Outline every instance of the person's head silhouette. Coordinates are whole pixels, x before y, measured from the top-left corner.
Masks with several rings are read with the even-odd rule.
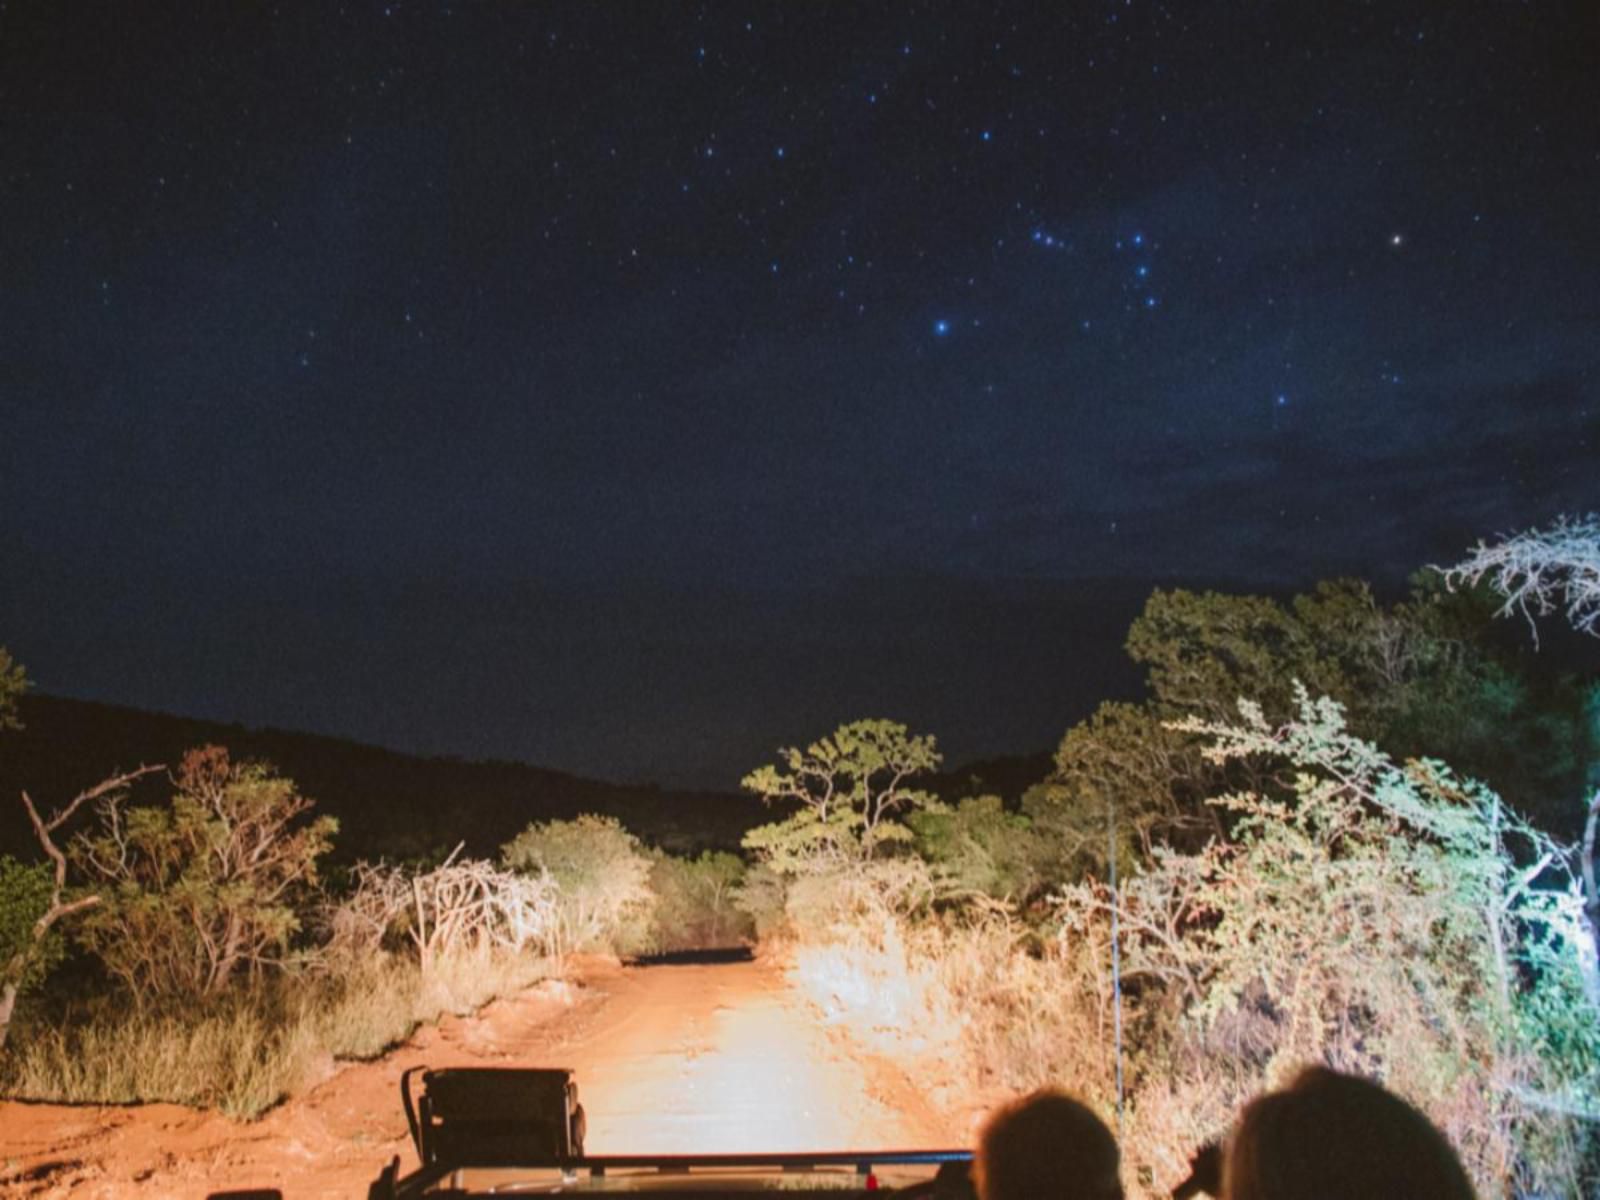
[[[972,1169],[979,1200],[1122,1200],[1118,1146],[1108,1127],[1087,1106],[1060,1091],[1037,1091],[992,1113],[980,1135]]]
[[[1474,1200],[1470,1181],[1445,1137],[1417,1109],[1375,1083],[1317,1066],[1303,1070],[1287,1088],[1257,1098],[1244,1108],[1227,1147],[1222,1180],[1225,1200],[1359,1200],[1382,1197],[1405,1197],[1409,1200]]]

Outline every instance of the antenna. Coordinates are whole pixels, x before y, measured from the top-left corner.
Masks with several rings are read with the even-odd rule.
[[[1115,805],[1114,799],[1108,799],[1108,862],[1111,897],[1111,957],[1114,1003],[1114,1046],[1116,1109],[1116,1132],[1119,1146],[1123,1138],[1124,1095],[1122,1012],[1122,993],[1120,973],[1119,900],[1117,893],[1117,859]]]

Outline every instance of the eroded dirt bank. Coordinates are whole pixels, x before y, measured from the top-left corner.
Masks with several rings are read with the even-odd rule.
[[[770,963],[750,961],[622,968],[600,963],[583,964],[573,984],[545,983],[466,1018],[449,1018],[377,1063],[345,1065],[312,1091],[249,1125],[173,1105],[103,1108],[0,1103],[0,1195],[24,1197],[203,1197],[214,1190],[277,1186],[289,1197],[359,1197],[381,1165],[398,1153],[405,1168],[415,1165],[398,1099],[398,1079],[409,1066],[514,1065],[572,1067],[589,1117],[588,1151],[602,1153],[936,1146],[961,1140],[891,1065],[861,1056],[825,1030]]]

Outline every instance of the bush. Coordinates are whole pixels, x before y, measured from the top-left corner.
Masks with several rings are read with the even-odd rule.
[[[124,812],[117,796],[103,802],[98,830],[74,839],[68,855],[101,900],[86,912],[79,926],[80,939],[139,1002],[188,999],[219,994],[241,968],[258,978],[265,968],[283,966],[316,875],[316,860],[328,849],[337,824],[331,817],[300,821],[313,803],[262,763],[231,764],[225,749],[214,746],[189,752],[182,762],[170,807],[135,807]]]
[[[584,814],[573,820],[556,820],[532,824],[502,848],[502,860],[509,869],[548,876],[556,885],[557,938],[554,951],[559,955],[584,950],[629,953],[646,945],[654,897],[647,886],[651,863],[636,837],[626,831],[615,818]]]
[[[977,893],[996,898],[1024,898],[1040,883],[1035,863],[1035,840],[1029,818],[1006,812],[999,796],[986,795],[965,799],[955,806],[935,802],[907,819],[915,837],[914,846],[918,854],[935,868],[944,890],[957,893]]]
[[[55,889],[51,864],[45,862],[25,864],[8,855],[0,855],[0,979],[23,991],[37,984],[62,957],[65,944],[59,933],[52,931],[42,940],[35,937],[35,926],[52,907]]]
[[[705,851],[692,860],[663,854],[657,857],[650,869],[649,888],[656,897],[650,947],[657,952],[725,947],[746,942],[755,935],[755,925],[750,915],[737,906],[734,898],[745,877],[745,864],[738,856],[724,852]]]

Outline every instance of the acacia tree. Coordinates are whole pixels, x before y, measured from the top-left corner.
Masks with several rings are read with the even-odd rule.
[[[98,830],[75,837],[68,854],[103,900],[82,921],[82,939],[136,999],[209,997],[224,988],[242,967],[254,972],[282,964],[292,935],[300,928],[297,905],[316,881],[316,861],[328,848],[338,824],[332,816],[300,821],[314,803],[262,763],[232,763],[225,748],[210,746],[187,753],[177,774],[171,806],[123,809],[116,795],[102,799]]]
[[[795,811],[786,819],[751,830],[742,842],[782,875],[834,870],[874,859],[886,845],[910,841],[912,834],[898,817],[928,807],[933,796],[910,785],[911,779],[936,769],[942,760],[932,735],[911,735],[904,724],[880,719],[849,722],[804,749],[786,748],[779,751],[780,764],[763,766],[745,777],[741,786],[767,802],[796,805]]]

